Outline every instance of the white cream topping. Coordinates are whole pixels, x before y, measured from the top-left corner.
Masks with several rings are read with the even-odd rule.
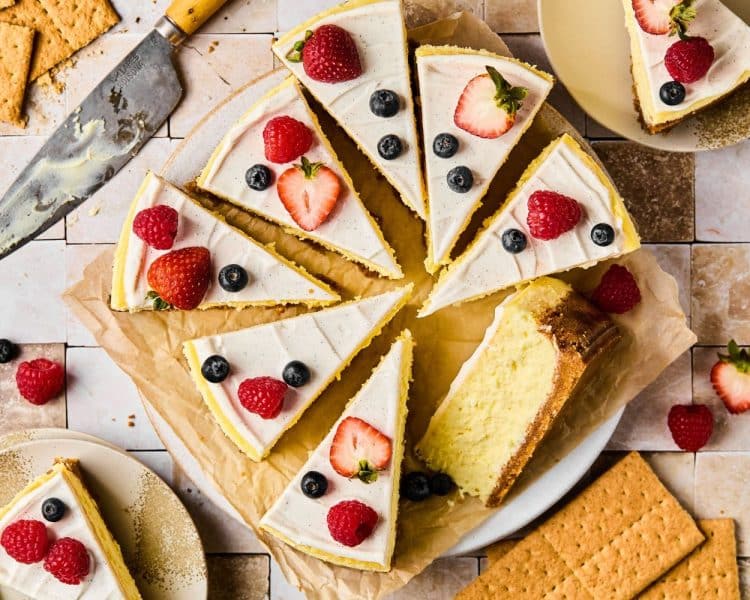
[[[145,298],[150,288],[147,279],[148,268],[158,257],[168,252],[192,246],[203,246],[210,250],[213,275],[202,304],[238,302],[302,302],[314,300],[331,301],[337,298],[302,275],[270,253],[259,244],[253,242],[195,203],[177,188],[150,172],[146,184],[136,201],[136,213],[159,204],[170,206],[178,212],[178,230],[173,247],[169,250],[158,250],[149,246],[130,230],[128,249],[124,271],[124,290],[128,308],[150,308],[152,303]],[[218,273],[225,265],[238,264],[248,272],[249,284],[239,292],[227,292],[218,283]]]
[[[501,57],[495,58],[483,55],[461,54],[447,55],[417,56],[417,62],[422,108],[422,123],[425,143],[426,173],[429,204],[429,241],[434,262],[439,264],[447,260],[468,219],[478,207],[492,180],[531,122],[551,90],[552,83],[515,61]],[[476,76],[486,74],[486,66],[493,66],[513,86],[527,87],[528,94],[517,114],[515,123],[509,131],[494,139],[481,138],[459,128],[454,124],[454,113],[459,99],[467,83]],[[471,170],[475,181],[467,193],[459,193],[450,189],[447,183],[447,173],[456,166],[465,166]],[[459,151],[451,158],[439,158],[432,150],[432,142],[439,133],[450,133],[459,140]]]
[[[311,91],[357,143],[402,196],[403,202],[424,219],[425,214],[418,140],[414,119],[413,103],[406,52],[406,40],[400,0],[384,0],[325,16],[314,24],[313,29],[326,24],[338,25],[350,33],[356,44],[362,68],[362,75],[352,80],[336,83],[328,83],[316,81],[307,76],[302,63],[291,62],[285,57],[297,40],[291,39],[273,46],[276,54],[300,81]],[[398,94],[401,104],[399,112],[391,118],[376,117],[370,110],[369,101],[371,94],[378,89],[389,89]],[[400,156],[392,160],[384,160],[377,151],[378,141],[386,134],[398,135],[404,148]]]
[[[518,191],[511,201],[477,238],[470,248],[450,266],[434,288],[419,316],[426,316],[446,306],[486,295],[526,280],[576,267],[588,267],[606,258],[618,256],[624,252],[625,240],[622,221],[612,213],[611,192],[583,160],[561,138],[544,161]],[[582,216],[577,226],[552,241],[536,240],[530,233],[527,226],[528,200],[534,192],[547,190],[574,198],[582,208]],[[506,251],[502,244],[502,233],[511,228],[518,229],[527,237],[527,247],[516,255]],[[592,226],[600,223],[610,224],[615,232],[614,242],[608,246],[598,246],[591,241]]]
[[[380,431],[392,440],[392,448],[399,442],[396,438],[403,435],[403,431],[396,431],[400,412],[405,340],[395,342],[388,353],[324,439],[278,499],[261,520],[261,526],[267,525],[297,543],[319,549],[336,556],[385,565],[388,560],[387,552],[392,519],[393,473],[400,465],[389,464],[387,468],[379,472],[376,482],[367,484],[356,478],[348,479],[340,475],[332,468],[329,458],[330,447],[339,424],[347,417],[358,417]],[[378,514],[378,522],[372,534],[356,547],[348,547],[337,542],[331,537],[327,525],[327,513],[332,506],[343,500],[358,500],[374,509]],[[322,473],[328,481],[328,489],[325,495],[317,499],[308,498],[302,492],[300,485],[302,477],[311,470]]]
[[[382,240],[371,218],[351,187],[348,177],[343,174],[337,160],[321,141],[319,133],[305,101],[292,81],[288,80],[276,92],[257,104],[228,131],[198,182],[200,187],[262,216],[293,229],[301,235],[321,242],[352,255],[355,260],[374,265],[397,277],[401,275],[400,268]],[[276,182],[284,171],[301,161],[297,159],[290,163],[276,164],[266,160],[262,131],[272,118],[284,115],[289,116],[302,122],[313,132],[313,146],[304,154],[310,162],[322,162],[337,174],[340,184],[340,193],[334,208],[323,223],[312,232],[302,230],[287,211],[278,196]],[[245,180],[245,173],[253,164],[265,164],[274,174],[273,184],[261,191],[250,189]]]
[[[71,537],[81,542],[87,549],[90,559],[90,573],[80,585],[69,585],[61,582],[43,568],[43,563],[25,564],[17,562],[0,546],[0,583],[37,600],[112,600],[124,598],[115,576],[72,491],[59,472],[22,500],[16,503],[0,521],[0,532],[10,524],[22,519],[40,520],[47,526],[50,542],[65,537]],[[57,498],[65,504],[66,511],[62,519],[55,523],[44,520],[41,513],[42,504],[46,498]]]

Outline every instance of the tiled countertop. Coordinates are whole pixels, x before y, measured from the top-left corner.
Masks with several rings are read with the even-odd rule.
[[[132,384],[69,313],[60,297],[63,290],[80,277],[82,268],[106,246],[115,242],[127,208],[147,166],[157,168],[206,110],[240,85],[275,66],[269,46],[273,35],[339,0],[230,0],[224,10],[179,50],[178,59],[188,93],[166,125],[115,180],[63,222],[0,263],[0,335],[21,343],[27,356],[48,356],[65,362],[68,376],[67,393],[39,409],[17,397],[11,369],[0,367],[0,434],[28,427],[65,427],[97,435],[130,451],[169,482],[184,501],[198,525],[208,556],[212,598],[292,600],[301,596],[287,584],[258,541],[209,502],[170,459],[150,425]],[[724,150],[693,155],[658,152],[623,141],[585,115],[558,84],[551,101],[589,139],[619,185],[647,243],[655,251],[665,269],[676,277],[700,345],[678,360],[628,408],[608,451],[642,450],[669,487],[696,517],[733,517],[738,525],[739,558],[745,596],[750,595],[750,414],[730,417],[711,389],[708,374],[718,348],[733,336],[740,344],[750,344],[750,148],[750,142]],[[22,131],[0,124],[0,189],[6,188],[48,135],[89,89],[147,32],[169,2],[165,0],[113,0],[122,23],[76,56],[74,68],[61,73],[67,90],[59,95],[48,89],[31,89],[29,127]],[[409,13],[416,25],[456,10],[467,10],[485,18],[520,58],[550,69],[537,29],[535,0],[435,0],[443,14],[427,9]],[[394,597],[411,600],[450,598],[476,575],[483,564],[482,555],[439,560]],[[709,445],[697,454],[678,453],[665,424],[670,405],[692,401],[710,404],[716,417],[716,429]]]

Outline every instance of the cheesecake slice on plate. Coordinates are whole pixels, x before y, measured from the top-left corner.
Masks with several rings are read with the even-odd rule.
[[[476,210],[494,177],[533,120],[553,86],[553,77],[520,61],[485,51],[447,46],[421,46],[415,51],[420,93],[422,129],[425,145],[426,178],[428,195],[427,241],[428,251],[426,267],[432,273],[450,261],[451,251]]]
[[[409,300],[412,284],[381,294],[349,302],[330,308],[229,333],[214,335],[185,342],[183,348],[193,380],[214,417],[226,435],[252,460],[259,461],[265,458],[286,430],[293,426],[309,406],[371,341]]]
[[[403,442],[407,411],[407,399],[412,370],[413,341],[409,331],[405,330],[382,359],[368,380],[347,406],[343,413],[282,494],[260,521],[260,527],[296,549],[332,563],[363,570],[389,571],[395,542],[401,466],[404,448]]]
[[[606,174],[599,165],[571,136],[565,134],[550,144],[528,167],[502,207],[485,222],[485,226],[465,252],[444,270],[418,315],[426,316],[448,306],[480,298],[492,293],[538,277],[579,267],[589,267],[602,260],[613,258],[637,249],[640,245],[639,237],[622,199]]]

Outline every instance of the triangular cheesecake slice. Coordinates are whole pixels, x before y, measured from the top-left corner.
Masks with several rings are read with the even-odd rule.
[[[259,100],[226,134],[215,150],[197,181],[199,187],[242,208],[283,226],[288,233],[312,240],[386,277],[397,279],[404,277],[391,249],[373,218],[362,203],[347,172],[337,157],[303,95],[300,86],[292,76]]]
[[[421,163],[410,80],[406,32],[400,0],[351,0],[317,15],[282,36],[272,47],[279,58],[347,132],[401,196],[403,203],[424,219],[426,214]]]
[[[268,306],[286,304],[327,305],[341,298],[328,286],[278,254],[272,248],[262,245],[225,222],[221,216],[204,208],[180,190],[149,171],[136,196],[122,229],[114,260],[111,305],[112,309],[133,311],[168,308],[170,304],[153,287],[158,267],[153,266],[161,259],[161,264],[191,248],[204,248],[203,256],[207,257],[207,267],[199,279],[206,288],[202,297],[197,292],[190,307],[203,309],[218,306]],[[162,280],[159,285],[169,287]]]
[[[485,227],[463,254],[443,272],[418,315],[427,316],[444,307],[475,299],[543,275],[564,271],[577,267],[589,267],[602,260],[613,258],[635,250],[640,246],[640,240],[622,199],[603,169],[579,145],[571,136],[564,134],[550,144],[528,167],[500,210],[485,222]]]
[[[292,547],[332,563],[365,570],[389,571],[395,542],[401,466],[409,384],[411,377],[413,342],[409,331],[405,330],[395,342],[327,435],[278,499],[261,520],[260,526]]]
[[[481,201],[494,177],[533,120],[553,86],[553,77],[520,61],[485,51],[447,46],[421,46],[415,51],[420,92],[422,127],[425,144],[426,177],[429,203],[427,226],[428,255],[425,266],[432,273],[450,261],[450,253]]]
[[[189,364],[191,375],[204,400],[224,432],[247,456],[256,461],[262,460],[287,429],[293,426],[309,406],[369,343],[409,300],[412,284],[382,294],[342,304],[335,307],[229,333],[210,336],[185,342],[183,350]]]
[[[35,479],[16,495],[11,502],[0,510],[0,586],[10,588],[37,600],[93,600],[108,599],[139,600],[141,596],[125,564],[120,547],[112,536],[102,518],[96,503],[79,476],[77,459],[58,459],[50,470]],[[68,568],[60,569],[62,555],[68,564]]]

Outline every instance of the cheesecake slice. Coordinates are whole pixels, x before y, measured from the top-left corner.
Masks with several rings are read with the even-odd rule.
[[[418,315],[426,316],[447,306],[469,301],[538,277],[579,267],[589,267],[602,260],[613,258],[637,249],[640,245],[639,237],[622,199],[601,167],[578,144],[571,136],[565,134],[549,145],[528,167],[500,210],[486,221],[483,229],[463,254],[444,270]],[[551,220],[552,227],[544,227]]]
[[[450,261],[450,254],[459,237],[478,208],[494,177],[533,120],[553,86],[553,77],[520,61],[485,51],[447,46],[427,46],[416,48],[416,60],[420,94],[422,129],[425,142],[426,177],[428,197],[427,241],[428,251],[426,266],[431,274]],[[461,180],[458,185],[455,179],[464,168],[470,175],[470,181]]]
[[[221,216],[206,209],[177,188],[149,171],[136,195],[122,229],[114,260],[111,300],[113,310],[132,311],[169,308],[169,304],[159,297],[150,284],[151,266],[159,259],[188,248],[206,248],[210,257],[210,266],[205,274],[208,280],[206,291],[196,307],[202,309],[218,306],[269,306],[285,304],[326,305],[337,301],[341,298],[328,286],[278,254],[272,248],[262,245],[225,222]],[[159,225],[146,225],[147,231],[155,231],[171,218],[172,229],[163,240],[142,239],[137,233],[136,221],[144,218]]]
[[[424,187],[409,71],[407,37],[400,0],[351,0],[317,15],[282,36],[272,47],[278,57],[346,131],[400,195],[404,204],[424,219],[426,215]]]
[[[389,571],[395,542],[401,466],[403,454],[408,392],[412,371],[413,339],[406,329],[395,342],[323,440],[277,500],[260,521],[260,527],[296,549],[332,563],[363,570]],[[350,521],[348,528],[340,521]]]
[[[309,406],[369,343],[408,301],[413,288],[411,284],[382,294],[346,303],[330,308],[229,333],[214,335],[185,342],[183,348],[193,380],[214,417],[226,435],[252,460],[259,461],[265,458],[286,430],[293,426]],[[252,397],[255,391],[274,401],[272,405],[256,406]]]
[[[36,600],[139,600],[141,596],[123,558],[121,550],[103,520],[95,501],[87,490],[80,476],[77,459],[57,459],[51,469],[34,480],[21,490],[9,504],[0,509],[0,586],[7,587]],[[77,556],[77,568],[62,572],[54,566],[59,556]],[[36,547],[34,555],[19,555],[19,547],[25,542]],[[39,544],[46,537],[47,543]]]
[[[595,370],[598,359],[609,353],[621,337],[611,319],[560,280],[543,276],[509,297],[497,307],[494,319],[479,346],[461,368],[444,399],[431,419],[426,432],[415,449],[431,469],[449,474],[464,493],[478,497],[488,506],[499,505],[552,425],[557,415],[590,371]]]
[[[635,104],[644,128],[652,134],[665,131],[699,111],[717,103],[750,80],[750,27],[719,0],[622,0],[630,43],[631,66]],[[679,60],[671,61],[669,56],[680,56]]]

